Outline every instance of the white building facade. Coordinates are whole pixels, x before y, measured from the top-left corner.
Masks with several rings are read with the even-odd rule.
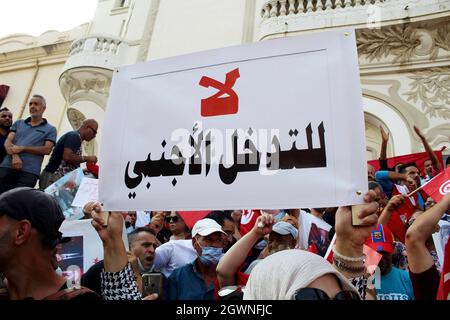
[[[414,124],[421,128],[434,149],[449,148],[443,153],[450,154],[450,0],[207,0],[99,0],[94,19],[90,22],[67,32],[50,31],[36,38],[24,35],[13,35],[0,39],[0,85],[10,86],[2,106],[12,109],[15,119],[28,116],[26,104],[33,92],[46,96],[48,103],[46,118],[58,128],[59,135],[78,127],[83,118],[97,118],[100,124],[99,137],[84,148],[88,154],[98,153],[101,137],[101,127],[108,99],[113,69],[119,66],[222,47],[338,28],[356,27],[366,126],[367,159],[378,158],[381,142],[379,126],[384,126],[391,134],[388,156],[424,151],[412,128]],[[287,85],[301,86],[301,82]],[[318,83],[318,94],[322,84]]]

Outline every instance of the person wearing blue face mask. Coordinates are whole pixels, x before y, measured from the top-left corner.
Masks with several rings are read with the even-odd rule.
[[[216,221],[207,218],[198,221],[194,226],[192,230],[192,244],[197,253],[197,258],[193,262],[174,270],[168,279],[169,287],[169,300],[214,300],[214,292],[217,275],[216,272],[216,267],[224,253],[223,252],[226,245],[226,239],[227,235]]]

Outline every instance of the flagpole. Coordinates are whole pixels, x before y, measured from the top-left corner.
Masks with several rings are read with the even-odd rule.
[[[410,197],[419,191],[422,187],[422,186],[416,189],[410,193],[406,195],[406,197]]]

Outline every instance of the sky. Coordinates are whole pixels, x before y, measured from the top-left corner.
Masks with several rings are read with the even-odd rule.
[[[93,19],[98,0],[7,0],[2,0],[0,12],[0,38],[17,33],[24,33],[34,36],[38,36],[49,30],[66,31],[74,28]]]

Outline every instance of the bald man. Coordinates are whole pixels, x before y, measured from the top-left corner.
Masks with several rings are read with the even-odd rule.
[[[43,190],[69,172],[79,168],[80,164],[84,162],[93,163],[97,162],[97,156],[83,156],[81,146],[83,141],[90,141],[96,137],[98,127],[98,123],[93,119],[87,119],[82,124],[78,130],[68,132],[59,139],[55,147],[48,164],[42,172],[39,181],[39,186],[41,190]]]

